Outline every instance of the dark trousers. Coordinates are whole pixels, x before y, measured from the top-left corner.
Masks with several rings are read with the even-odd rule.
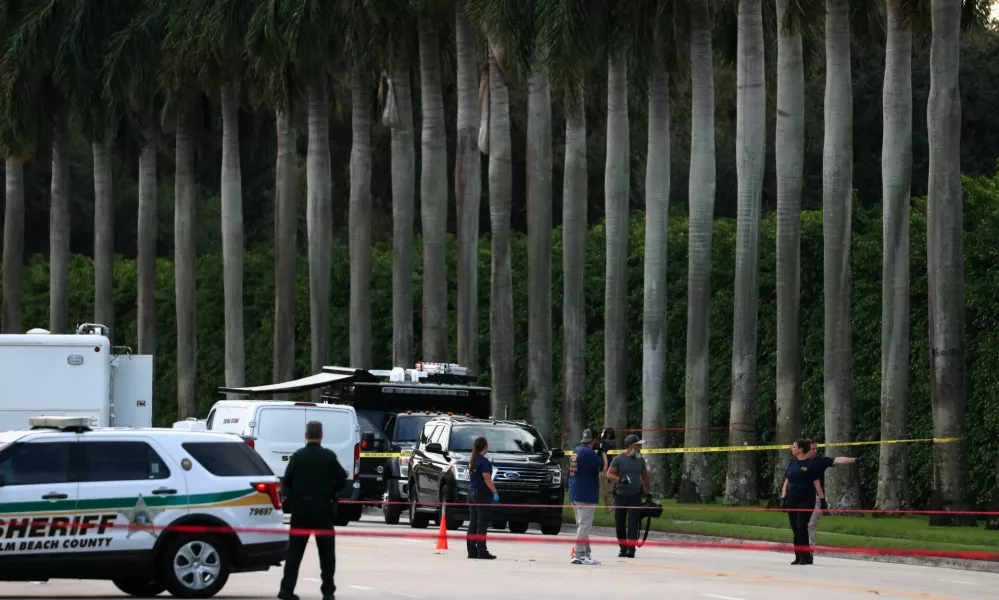
[[[624,508],[628,507],[637,507],[641,505],[642,494],[630,496],[623,496],[615,494],[614,499],[615,508],[614,513],[616,534],[621,550],[633,555],[636,548],[635,543],[638,538],[639,527],[643,511],[637,508]]]
[[[295,535],[295,529],[329,530],[329,534],[333,534],[333,512],[330,505],[312,504],[293,510],[290,524],[292,529],[280,589],[290,594],[294,591],[302,559],[310,536],[304,535]],[[331,596],[335,593],[334,575],[336,562],[335,555],[335,543],[333,535],[315,535],[316,545],[318,550],[321,573],[321,592],[324,597]]]
[[[809,539],[808,526],[815,504],[816,494],[794,494],[789,491],[787,498],[787,509],[809,509],[807,510],[788,511],[788,516],[793,534],[793,542],[796,548],[795,553],[796,561],[811,559],[811,552],[806,550],[809,546]]]
[[[472,491],[469,495],[469,522],[467,528],[466,547],[469,556],[477,556],[481,553],[487,552],[486,540],[485,536],[490,523],[491,513],[492,493],[484,487]]]

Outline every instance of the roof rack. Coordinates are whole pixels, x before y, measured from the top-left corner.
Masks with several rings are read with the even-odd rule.
[[[29,417],[29,424],[32,430],[41,429],[53,429],[65,432],[80,432],[91,431],[91,426],[92,420],[88,417],[54,416],[41,415]]]

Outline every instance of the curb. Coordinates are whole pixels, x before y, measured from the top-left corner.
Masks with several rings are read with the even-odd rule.
[[[878,555],[859,555],[835,552],[823,552],[818,556],[865,561],[958,569],[963,570],[995,573],[999,574],[999,562],[940,557]],[[651,530],[648,538],[680,542],[719,543],[738,545],[767,546],[774,547],[774,552],[784,552],[777,549],[781,544],[773,542],[711,536],[671,533]],[[617,535],[614,528],[594,526],[591,531],[595,534],[613,538]],[[570,520],[563,523],[568,526],[562,530],[575,531],[575,522]]]

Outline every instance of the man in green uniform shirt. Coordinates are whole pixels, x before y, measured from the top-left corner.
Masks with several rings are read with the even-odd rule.
[[[310,535],[296,535],[296,529],[328,530],[327,535],[315,535],[321,572],[321,592],[324,600],[334,600],[335,546],[333,532],[333,522],[336,512],[337,495],[346,484],[347,477],[334,452],[321,446],[323,434],[321,422],[311,421],[306,424],[305,436],[307,444],[292,455],[287,466],[283,482],[286,498],[285,503],[290,509],[292,530],[278,598],[282,600],[297,600],[298,596],[293,593],[297,580],[300,566]]]

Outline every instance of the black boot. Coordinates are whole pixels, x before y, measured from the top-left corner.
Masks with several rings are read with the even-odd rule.
[[[621,545],[618,557],[623,558],[627,557],[627,548]]]
[[[795,552],[795,560],[791,563],[789,564],[794,565],[798,565],[803,564],[802,561],[802,557],[800,552]]]

